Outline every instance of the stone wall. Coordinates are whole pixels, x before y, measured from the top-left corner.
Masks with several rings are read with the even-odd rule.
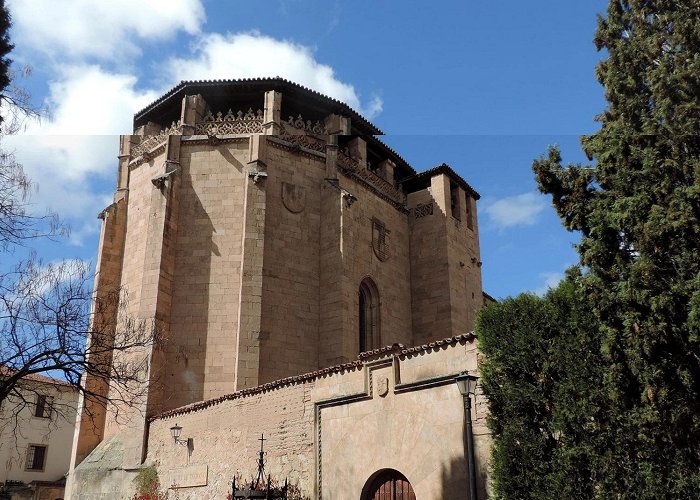
[[[360,283],[370,279],[377,292],[375,334],[368,348],[397,343],[408,346],[469,332],[482,301],[476,204],[461,180],[457,214],[450,208],[454,172],[419,178],[419,190],[407,195],[394,177],[399,157],[371,137],[351,134],[351,118],[310,106],[313,120],[281,120],[283,94],[269,89],[264,93],[264,111],[228,112],[211,109],[201,94],[181,97],[180,120],[169,126],[146,121],[130,136],[122,136],[118,187],[112,212],[107,211],[99,253],[102,264],[97,293],[121,285],[122,311],[133,318],[154,321],[165,337],[156,347],[114,354],[116,364],[125,360],[143,362],[145,396],[119,403],[114,384],[109,392],[114,401],[107,410],[91,409],[106,423],[90,437],[82,422],[74,453],[76,464],[101,442],[73,477],[106,497],[128,486],[144,459],[180,467],[179,457],[209,468],[206,493],[223,491],[223,483],[253,464],[258,431],[268,427],[272,471],[291,476],[310,496],[323,489],[324,473],[319,475],[319,444],[337,439],[320,433],[324,414],[331,427],[344,419],[341,408],[351,409],[369,422],[377,415],[396,422],[385,425],[393,436],[407,423],[395,409],[400,407],[440,431],[433,436],[442,440],[458,426],[453,401],[442,416],[420,413],[453,397],[443,385],[424,400],[422,390],[399,390],[375,397],[370,381],[376,368],[391,388],[407,382],[395,378],[399,366],[411,367],[405,376],[423,373],[413,354],[382,354],[386,360],[355,367],[360,348]],[[148,425],[148,419],[164,411],[196,431],[195,449],[172,448],[161,425],[169,416]],[[407,462],[399,464],[417,488],[436,483]],[[278,379],[350,362],[346,369],[263,386]],[[468,351],[461,370],[451,361],[436,371],[444,375],[475,368],[475,353]],[[442,465],[458,460],[453,444],[433,457]],[[323,406],[322,400],[355,396],[365,403]],[[194,411],[184,405],[223,397]],[[99,458],[118,466],[119,473],[106,471]],[[333,447],[356,447],[359,443],[339,441]],[[214,92],[212,102],[221,107],[224,97]],[[377,442],[387,445],[385,436],[375,429]],[[348,464],[333,454],[325,462]],[[300,107],[299,94],[285,106]],[[245,95],[259,105],[263,95]],[[339,491],[329,498],[344,498],[346,490]],[[378,465],[359,453],[361,462]],[[229,455],[228,448],[239,449],[239,455]],[[382,447],[377,456],[389,459]],[[438,351],[430,359],[443,359]]]
[[[320,293],[320,246],[321,190],[325,173],[325,158],[321,155],[294,153],[276,143],[268,143],[265,153],[268,177],[263,181],[266,193],[265,238],[263,269],[262,316],[260,338],[260,383],[265,383],[291,375],[313,371],[318,368],[319,309]]]
[[[125,318],[143,319],[149,322],[155,319],[160,294],[158,285],[161,266],[163,239],[163,227],[165,223],[167,199],[152,183],[152,179],[161,173],[166,157],[166,148],[162,147],[150,161],[144,161],[128,169],[128,176],[123,177],[123,187],[127,193],[126,226],[120,285],[120,299],[119,312],[121,316],[117,318],[117,332],[124,327]],[[122,433],[125,461],[135,467],[142,461],[146,411],[149,402],[147,397],[150,387],[138,391],[142,397],[121,396],[119,387],[111,382],[109,390],[110,405],[108,406],[103,439]],[[135,349],[128,351],[114,351],[113,363],[140,363],[151,368],[153,364],[150,349]],[[159,222],[161,228],[159,241],[154,242],[154,233]],[[143,377],[149,377],[147,371]]]
[[[274,478],[287,478],[308,498],[358,498],[368,479],[377,471],[388,468],[396,469],[407,477],[420,499],[458,498],[463,495],[467,484],[462,431],[464,418],[462,398],[453,380],[459,372],[476,370],[476,345],[464,336],[413,349],[385,348],[364,356],[362,361],[250,389],[219,399],[195,404],[166,413],[150,422],[147,464],[155,464],[162,484],[180,499],[225,498],[232,477],[249,481],[254,474],[261,433],[265,435],[267,470]],[[478,484],[484,496],[489,442],[485,424],[486,410],[481,393],[477,395],[472,416],[474,423]],[[176,424],[182,427],[181,439],[192,438],[192,447],[175,444],[169,430]]]
[[[419,344],[438,337],[473,331],[477,311],[483,306],[478,231],[476,218],[476,200],[462,187],[453,182],[451,178],[443,173],[438,173],[430,179],[430,185],[426,188],[408,194],[408,206],[411,211],[410,220],[411,286],[413,329],[413,343]],[[454,211],[451,202],[451,185],[455,188],[458,201]]]
[[[193,411],[183,408],[172,415],[154,420],[150,425],[147,463],[156,464],[162,487],[181,486],[175,489],[180,499],[224,498],[230,490],[229,482],[236,476],[239,483],[244,480],[249,482],[256,472],[257,453],[260,449],[260,438],[264,433],[267,465],[267,471],[275,477],[286,477],[305,491],[309,491],[313,484],[314,459],[313,404],[311,396],[315,381],[304,384],[296,384],[233,398]],[[188,487],[187,481],[200,482],[202,477],[183,479],[183,472],[204,466],[206,486]],[[182,427],[181,439],[192,438],[192,448],[174,444],[169,428],[176,424]]]
[[[446,208],[444,184],[446,180],[443,175],[432,179],[432,187],[408,194],[408,205],[411,210],[410,223],[411,227],[410,240],[411,264],[411,288],[413,331],[414,341],[419,344],[428,340],[438,331],[445,336],[445,332],[451,331],[451,324],[446,226],[448,214]]]
[[[375,191],[355,179],[339,175],[340,186],[358,198],[345,212],[341,229],[341,236],[343,244],[344,308],[347,312],[344,336],[346,340],[342,354],[346,360],[354,359],[359,353],[359,287],[364,278],[369,278],[376,284],[380,306],[379,335],[372,348],[397,343],[413,345],[411,307],[411,278],[408,217],[406,211],[396,207],[388,201],[378,196]],[[385,249],[377,248],[379,236],[373,226],[375,222],[384,227],[385,233]]]
[[[236,391],[236,356],[242,261],[244,193],[247,178],[245,169],[249,158],[249,140],[244,139],[212,147],[204,141],[184,141],[177,175],[180,183],[179,196],[178,232],[174,251],[175,269],[173,280],[173,307],[170,313],[170,331],[168,337],[166,379],[169,387],[178,387],[177,391],[170,391],[164,410],[173,408]]]

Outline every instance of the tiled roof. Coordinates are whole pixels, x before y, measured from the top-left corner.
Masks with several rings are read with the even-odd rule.
[[[401,344],[396,344],[361,353],[356,361],[341,364],[300,375],[289,377],[258,386],[241,390],[224,396],[195,403],[161,413],[150,418],[151,421],[199,411],[226,401],[238,399],[251,395],[262,393],[285,386],[307,382],[323,376],[356,369],[361,367],[365,359],[384,354],[404,355],[417,353],[443,346],[455,345],[460,342],[472,342],[476,337],[474,333],[469,333],[455,336],[413,347],[406,347]]]
[[[421,352],[438,347],[452,345],[462,341],[470,342],[476,338],[475,334],[472,332],[467,333],[431,342],[413,347],[407,347],[402,344],[396,343],[390,346],[383,347],[370,351],[364,352],[359,355],[359,359],[363,360],[367,358],[375,357],[382,354],[389,353],[399,355],[403,355]]]
[[[29,374],[22,377],[22,380],[29,380],[37,382],[53,384],[53,385],[70,386],[72,385],[67,382],[62,380],[56,379],[43,375],[36,373],[32,373],[34,374]],[[0,377],[8,377],[15,372],[7,367],[0,366]]]
[[[274,389],[288,385],[294,385],[308,381],[326,375],[354,369],[362,366],[362,362],[358,360],[300,375],[289,377],[258,386],[241,390],[233,393],[216,398],[195,403],[161,413],[151,418],[153,420],[194,412],[213,406],[225,401],[237,399],[247,396],[265,392]]]
[[[417,174],[415,170],[402,156],[384,142],[377,137],[372,136],[368,136],[370,142],[374,142],[387,151],[392,155],[401,163],[414,175]]]
[[[274,91],[272,87],[279,88],[285,88],[303,92],[316,99],[324,102],[328,105],[339,107],[353,118],[361,123],[369,134],[383,135],[382,131],[345,103],[314,90],[291,81],[280,77],[268,77],[264,78],[224,79],[202,80],[192,80],[182,81],[177,85],[134,115],[135,122],[146,114],[173,97],[189,88],[201,88],[222,86],[237,87],[258,87]]]
[[[445,174],[449,176],[476,199],[478,200],[480,197],[479,193],[472,187],[446,163],[443,163],[439,165],[410,177],[401,180],[400,183],[408,185],[418,183],[423,180],[426,180],[438,174]]]

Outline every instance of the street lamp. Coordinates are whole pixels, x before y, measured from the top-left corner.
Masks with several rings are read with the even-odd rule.
[[[192,438],[180,439],[181,432],[183,428],[176,423],[173,427],[170,428],[171,434],[174,440],[174,444],[179,444],[185,446],[189,449],[191,449],[193,441]]]
[[[457,376],[455,380],[459,390],[463,397],[464,409],[464,433],[465,449],[467,457],[468,466],[469,500],[477,500],[476,489],[476,480],[474,455],[473,436],[471,414],[471,396],[475,394],[477,379],[465,372]]]

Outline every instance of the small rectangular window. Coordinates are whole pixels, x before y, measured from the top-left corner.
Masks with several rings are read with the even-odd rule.
[[[46,452],[47,448],[46,446],[38,445],[29,445],[27,452],[26,463],[25,469],[32,471],[43,471],[45,467]]]
[[[50,418],[53,401],[53,397],[51,396],[37,395],[37,403],[36,401],[34,416],[42,418]]]
[[[460,221],[460,193],[459,186],[454,181],[450,181],[450,191],[451,211],[452,217]]]

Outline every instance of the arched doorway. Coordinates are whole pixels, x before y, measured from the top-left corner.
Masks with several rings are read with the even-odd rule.
[[[361,500],[417,500],[414,491],[410,483],[404,475],[393,469],[384,469],[372,475],[368,480],[363,489]]]

